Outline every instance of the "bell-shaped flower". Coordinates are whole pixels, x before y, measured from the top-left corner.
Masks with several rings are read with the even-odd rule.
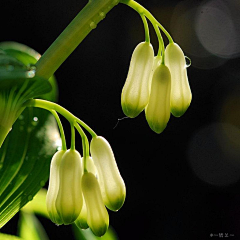
[[[138,44],[133,53],[132,56],[128,73],[126,81],[122,91],[121,98],[121,103],[124,114],[129,117],[133,118],[140,114],[143,109],[144,109],[148,102],[149,96],[149,78],[151,74],[153,63],[154,57],[154,53],[152,45],[148,42],[143,42]]]
[[[83,204],[82,209],[80,213],[80,214],[75,222],[76,225],[81,229],[87,229],[89,227],[87,223],[87,209],[86,204],[84,198],[83,199]],[[97,175],[97,170],[94,164],[93,159],[89,156],[86,157],[87,167],[87,171],[92,173],[96,178]]]
[[[81,180],[83,172],[81,156],[76,150],[71,149],[65,152],[62,158],[59,169],[59,189],[56,201],[56,208],[58,213],[62,220],[65,225],[73,223],[79,215],[82,208],[83,201],[81,187]]]
[[[108,228],[109,224],[109,216],[102,199],[100,188],[98,182],[96,178],[92,173],[88,172],[83,174],[82,181],[82,189],[87,208],[87,222],[90,228],[95,235],[100,237],[101,236],[105,234]]]
[[[161,133],[166,127],[170,117],[170,101],[171,81],[171,77],[169,69],[165,65],[161,64],[161,65],[157,67],[153,74],[151,90],[149,102],[145,110],[146,118],[149,125],[152,130],[157,133]]]
[[[63,154],[67,151],[61,150],[57,152],[56,152],[53,157],[51,163],[50,168],[49,185],[46,198],[46,204],[48,213],[51,220],[53,222],[59,225],[63,223],[61,218],[58,213],[55,205],[59,188],[59,169]]]
[[[169,69],[171,74],[171,79],[172,83],[171,88],[171,96],[170,100],[171,112],[175,117],[179,117],[183,115],[188,108],[191,102],[192,96],[192,95],[188,80],[186,68],[186,63],[184,54],[181,48],[175,43],[171,43],[166,47],[165,54],[165,61],[166,65]]]
[[[98,137],[93,137],[90,145],[90,149],[92,157],[97,169],[99,182],[104,203],[110,210],[115,211],[119,210],[122,206],[125,200],[126,195],[126,191],[125,184],[121,176],[117,166],[113,152],[110,145],[106,139],[100,136],[96,136]]]

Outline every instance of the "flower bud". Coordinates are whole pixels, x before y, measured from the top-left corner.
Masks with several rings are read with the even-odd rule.
[[[154,53],[153,48],[151,44],[147,42],[143,42],[138,44],[133,53],[130,64],[129,70],[125,84],[122,91],[121,99],[121,103],[124,114],[129,117],[132,118],[136,117],[145,107],[147,105],[149,97],[149,90],[148,86],[153,64],[154,57]]]
[[[63,155],[66,151],[61,150],[57,152],[56,152],[53,157],[51,163],[50,168],[49,185],[46,197],[46,201],[47,209],[51,221],[59,225],[63,223],[56,209],[55,205],[59,188],[59,168],[61,160]]]
[[[81,178],[83,173],[81,157],[79,153],[75,150],[69,149],[62,157],[59,169],[60,170],[59,175],[59,191],[57,196],[56,205],[56,209],[62,220],[65,225],[70,224],[76,220],[79,215],[82,208],[83,201],[82,197],[81,184]]]
[[[126,190],[124,182],[121,176],[116,163],[114,155],[112,151],[111,147],[105,138],[98,136],[92,139],[90,146],[90,150],[95,164],[97,168],[98,174],[98,178],[99,182],[104,203],[109,209],[115,211],[119,210],[122,206],[125,200],[126,194]]]
[[[83,199],[83,204],[82,209],[80,213],[80,214],[75,222],[76,225],[81,229],[87,229],[89,227],[87,223],[87,209],[86,204],[84,198]],[[87,171],[92,173],[96,178],[97,175],[97,170],[94,164],[93,159],[89,156],[86,157],[87,167]]]
[[[186,68],[186,63],[184,54],[180,47],[175,43],[171,43],[166,47],[165,54],[165,58],[166,66],[168,66],[169,70],[170,70],[172,82],[171,87],[171,93],[170,102],[171,112],[175,117],[179,117],[183,115],[189,106],[191,102],[192,96],[188,80]]]
[[[147,122],[152,130],[157,133],[161,133],[165,128],[166,127],[170,117],[170,101],[171,81],[171,77],[169,69],[165,65],[161,65],[157,67],[153,75],[151,90],[149,102],[145,110]]]
[[[87,208],[87,222],[93,233],[97,236],[101,236],[105,234],[108,228],[109,224],[109,216],[102,199],[100,188],[98,182],[96,178],[92,173],[88,172],[83,174],[82,181],[82,189]]]

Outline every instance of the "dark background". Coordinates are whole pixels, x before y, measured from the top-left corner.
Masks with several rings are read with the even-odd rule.
[[[55,74],[59,85],[59,103],[88,124],[96,133],[105,137],[110,143],[114,151],[119,168],[127,188],[126,202],[120,211],[116,213],[110,212],[110,223],[121,240],[135,239],[142,240],[216,239],[221,238],[240,239],[240,88],[240,20],[239,16],[240,4],[238,0],[189,1],[149,0],[139,2],[149,10],[171,34],[173,38],[182,48],[184,52],[192,61],[192,65],[188,69],[188,75],[193,97],[192,103],[185,115],[180,118],[171,117],[167,127],[164,132],[158,135],[151,131],[142,112],[136,119],[124,119],[118,122],[124,115],[121,109],[120,96],[127,74],[131,55],[136,45],[144,39],[143,25],[139,16],[131,9],[121,3],[109,13],[103,22],[99,24],[62,65]],[[15,41],[28,45],[40,53],[44,52],[87,2],[72,0],[26,1],[10,0],[0,2],[0,18],[1,30],[0,41]],[[49,221],[40,218],[51,240],[60,239],[73,239],[70,226],[57,227]],[[1,230],[12,234],[15,230],[18,215]],[[157,52],[157,41],[151,26],[151,42]],[[69,143],[70,131],[68,123],[63,119],[65,131]],[[81,152],[81,140],[77,138],[78,148]]]

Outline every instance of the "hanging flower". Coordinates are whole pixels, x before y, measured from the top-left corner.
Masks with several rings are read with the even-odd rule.
[[[60,164],[59,171],[59,189],[56,201],[56,208],[58,213],[62,220],[65,225],[73,223],[79,215],[82,208],[83,202],[81,187],[81,180],[83,172],[82,166],[82,162],[80,154],[75,150],[71,150],[66,151],[62,157]]]
[[[87,229],[89,227],[87,221],[87,208],[84,197],[83,198],[83,204],[82,209],[80,213],[80,214],[75,222],[76,225],[81,229]],[[97,176],[97,170],[94,164],[93,159],[89,156],[86,157],[87,169],[87,171],[92,173],[95,176]]]
[[[66,151],[61,150],[57,152],[56,152],[53,157],[51,161],[50,169],[49,184],[46,199],[47,210],[51,221],[59,225],[63,223],[56,209],[55,205],[59,188],[59,169],[61,160],[63,155]]]
[[[148,42],[143,42],[138,44],[133,53],[130,64],[129,70],[125,84],[122,91],[121,99],[121,103],[124,114],[129,117],[133,118],[140,114],[140,112],[144,109],[148,102],[149,96],[149,79],[151,74],[153,63],[154,57],[154,53],[152,45]]]
[[[122,206],[125,200],[126,195],[126,191],[125,184],[121,176],[117,166],[113,152],[110,145],[106,139],[100,136],[94,137],[93,138],[90,145],[90,149],[92,157],[97,168],[99,182],[104,203],[109,209],[115,211],[119,210]]]
[[[162,65],[158,66],[154,72],[152,80],[151,90],[149,102],[145,110],[147,122],[152,130],[157,133],[161,133],[165,128],[166,127],[170,117],[170,99],[171,81],[171,77],[169,69],[165,65],[161,64]]]
[[[170,100],[171,112],[175,117],[179,117],[183,115],[188,108],[191,102],[192,96],[189,84],[187,75],[185,57],[183,52],[179,46],[175,43],[171,43],[166,47],[165,54],[165,59],[166,65],[169,69],[171,74],[172,83],[171,88],[171,95]]]
[[[92,231],[96,236],[103,236],[106,232],[108,228],[109,224],[109,216],[107,211],[104,205],[100,189],[98,182],[96,178],[92,173],[88,172],[83,174],[82,181],[82,189],[87,209],[87,223]]]

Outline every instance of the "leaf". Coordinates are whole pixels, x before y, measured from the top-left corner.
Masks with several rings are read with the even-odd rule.
[[[9,41],[10,42],[1,42],[0,45],[0,49],[2,49],[2,51],[0,51],[0,55],[2,53],[7,54],[8,57],[11,57],[20,62],[26,67],[33,66],[41,56],[38,52],[27,46],[23,44],[18,43]],[[41,96],[43,99],[56,102],[57,101],[58,93],[58,89],[56,80],[54,76],[53,76],[48,79],[48,80],[52,88],[52,91]],[[0,59],[0,66],[1,64],[1,57]],[[9,65],[13,64],[12,61]]]
[[[19,236],[25,240],[49,240],[49,239],[43,227],[40,222],[35,216],[34,214],[21,212],[20,216],[19,225]]]
[[[49,216],[47,211],[46,202],[46,198],[47,190],[43,188],[34,196],[34,197],[32,201],[31,201],[22,208],[21,211],[28,213],[34,213],[40,215],[49,219]]]
[[[94,235],[90,229],[83,230],[78,228],[75,224],[72,224],[74,235],[76,239],[77,240],[118,240],[118,238],[114,230],[110,227],[108,229],[106,233],[102,237],[98,237]]]
[[[15,123],[11,132],[0,149],[0,228],[6,224],[19,210],[23,206],[32,199],[32,198],[46,182],[49,176],[49,171],[50,161],[57,148],[61,145],[61,141],[56,123],[53,117],[45,110],[28,108],[23,112]],[[22,44],[14,42],[4,42],[0,44],[0,82],[1,88],[6,87],[28,81],[28,87],[32,85],[32,90],[28,92],[27,98],[32,98],[41,95],[41,98],[52,101],[56,101],[57,97],[57,85],[54,76],[47,80],[32,75],[35,69],[31,65],[36,63],[40,56],[36,51]],[[50,90],[50,84],[52,87],[52,91],[48,93],[44,93]]]
[[[0,233],[0,239],[3,240],[23,240],[23,239],[12,235],[4,234]]]
[[[49,176],[50,161],[53,155],[61,144],[59,132],[54,117],[44,110],[28,108],[26,109],[15,123],[11,132],[0,149],[0,224],[0,228],[6,224],[19,210],[23,206],[32,199],[35,194],[44,186]]]

